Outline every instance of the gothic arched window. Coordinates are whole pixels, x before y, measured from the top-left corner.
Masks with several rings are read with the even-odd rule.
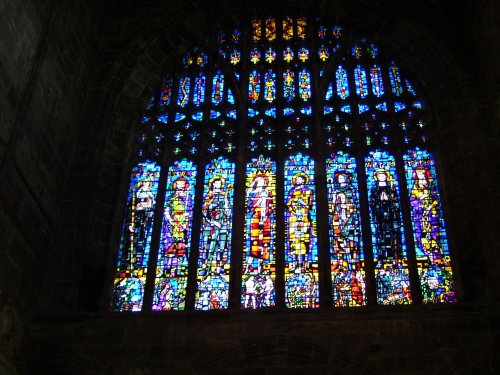
[[[234,308],[253,309],[283,306],[290,308],[317,308],[320,303],[335,306],[454,302],[455,295],[450,256],[432,147],[427,128],[431,121],[427,105],[395,61],[386,58],[377,45],[366,39],[354,37],[342,28],[304,17],[258,18],[226,32],[219,33],[201,48],[192,50],[170,69],[148,105],[139,125],[115,274],[112,310],[208,310]]]

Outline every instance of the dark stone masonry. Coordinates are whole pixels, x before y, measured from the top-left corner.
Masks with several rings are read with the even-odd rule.
[[[122,375],[185,374],[411,374],[496,374],[500,372],[500,310],[499,129],[500,100],[498,6],[496,0],[457,1],[330,0],[178,1],[144,0],[12,0],[0,2],[0,374],[118,374]],[[432,106],[443,201],[458,284],[458,303],[451,305],[372,306],[354,309],[321,308],[316,311],[232,311],[119,314],[109,312],[114,263],[129,172],[128,167],[135,129],[147,101],[162,78],[167,64],[211,35],[253,15],[286,15],[302,14],[346,27],[383,45],[397,61],[411,70]]]

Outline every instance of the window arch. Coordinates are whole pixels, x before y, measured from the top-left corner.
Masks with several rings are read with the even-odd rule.
[[[213,310],[239,306],[243,309],[271,308],[282,305],[291,308],[316,308],[326,301],[331,307],[397,304],[455,302],[453,276],[431,139],[427,130],[430,119],[427,106],[395,61],[384,58],[377,45],[365,38],[356,38],[338,26],[300,16],[256,18],[209,39],[203,49],[195,48],[171,69],[147,105],[139,126],[115,274],[112,307],[113,311],[170,310]]]

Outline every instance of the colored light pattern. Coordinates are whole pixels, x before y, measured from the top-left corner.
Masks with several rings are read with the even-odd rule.
[[[249,81],[249,99],[250,99],[252,103],[257,103],[255,102],[259,99],[260,91],[260,73],[254,70],[251,74],[250,72]]]
[[[213,104],[217,105],[221,103],[223,99],[224,85],[224,75],[219,71],[214,75],[212,85],[212,102]]]
[[[204,67],[208,61],[208,57],[205,53],[201,53],[197,58],[197,65],[201,66],[199,67]]]
[[[361,98],[365,98],[368,94],[368,87],[366,73],[365,69],[358,65],[355,69],[354,72],[355,86],[357,95],[361,97]]]
[[[227,102],[230,104],[235,104],[235,100],[233,95],[231,89],[228,89],[227,92]]]
[[[397,112],[401,111],[406,108],[406,104],[403,102],[395,101],[394,104],[394,108],[395,112]]]
[[[385,111],[385,113],[388,109],[387,104],[386,102],[384,102],[376,104],[375,108],[381,111]]]
[[[373,43],[371,43],[367,48],[367,50],[369,54],[372,58],[376,58],[378,56],[379,52],[379,50],[377,46]]]
[[[246,208],[244,254],[242,275],[242,288],[243,292],[241,303],[242,308],[258,309],[275,305],[275,279],[276,275],[275,252],[275,225],[276,189],[276,163],[270,159],[260,156],[247,164],[246,175],[246,189],[245,210]]]
[[[305,17],[298,17],[297,20],[297,34],[298,38],[303,39],[305,39],[306,35],[306,26],[307,22]]]
[[[319,59],[323,61],[324,62],[328,59],[330,54],[329,53],[327,48],[323,45],[318,49],[318,55]]]
[[[197,106],[204,102],[205,92],[205,83],[206,79],[204,74],[200,73],[195,79],[193,98],[193,103]]]
[[[286,47],[286,48],[283,52],[283,59],[288,63],[289,63],[293,60],[294,56],[294,52],[293,51],[290,47]]]
[[[393,93],[397,96],[401,95],[403,91],[403,88],[401,78],[399,71],[399,68],[395,65],[391,65],[389,68],[389,75],[392,89]]]
[[[384,93],[384,87],[382,77],[381,69],[379,66],[375,65],[370,69],[370,74],[372,90],[373,94],[377,97],[381,97]]]
[[[361,114],[368,111],[370,107],[368,106],[370,105],[364,104],[358,104],[358,113]]]
[[[295,95],[295,85],[294,72],[289,69],[287,69],[283,74],[283,94],[286,101],[289,102],[294,99]]]
[[[285,200],[285,299],[287,308],[312,308],[319,307],[318,276],[318,256],[316,222],[316,207],[314,173],[314,161],[309,156],[299,153],[289,157],[285,162],[284,172]]]
[[[209,310],[226,309],[228,305],[232,224],[233,195],[235,164],[226,159],[220,157],[212,160],[205,168],[205,180],[202,213],[202,226],[201,230],[197,273],[198,289],[196,295],[195,306],[196,310]]]
[[[196,179],[196,166],[190,161],[184,159],[175,163],[168,169],[165,199],[160,242],[152,310],[183,310],[185,306],[185,299],[188,271],[188,261],[190,250],[192,227],[193,209]]]
[[[331,260],[331,274],[334,306],[362,306],[366,304],[366,293],[363,246],[360,215],[358,182],[356,170],[356,160],[348,154],[339,152],[330,156],[326,162],[328,197],[330,250]]]
[[[413,229],[413,234],[416,250],[417,266],[423,299],[423,303],[456,302],[454,279],[452,273],[450,254],[443,212],[441,206],[441,200],[438,188],[434,159],[428,151],[417,149],[408,152],[403,158],[411,208],[411,214]]]
[[[163,83],[161,91],[160,100],[160,106],[165,107],[169,105],[171,100],[172,88],[173,79],[166,79]]]
[[[262,33],[261,24],[261,20],[259,19],[253,19],[251,23],[252,27],[252,38],[254,41],[258,41],[261,39]]]
[[[266,50],[265,55],[265,59],[268,63],[272,63],[276,58],[276,51],[271,48],[270,48]]]
[[[343,33],[342,28],[338,26],[334,26],[332,29],[332,33],[333,37],[337,38],[337,39],[341,37]]]
[[[334,84],[330,83],[327,90],[325,100],[326,98],[326,101],[332,100],[331,99],[333,96],[333,85]]]
[[[234,65],[236,65],[240,62],[241,58],[241,53],[237,50],[233,50],[230,55],[230,63]]]
[[[182,107],[186,106],[189,100],[190,84],[190,77],[186,75],[180,79],[179,86],[178,97],[177,104]]]
[[[154,221],[154,214],[160,171],[160,166],[153,162],[148,161],[138,164],[132,170],[126,207],[126,211],[122,228],[120,245],[115,273],[112,306],[112,311],[141,311],[143,302],[145,284],[146,280],[151,243],[151,238]]]
[[[190,54],[186,54],[183,58],[183,64],[185,68],[193,64],[193,59],[191,55]]]
[[[158,116],[158,121],[163,123],[166,124],[168,123],[168,114],[163,114]]]
[[[304,48],[300,48],[298,52],[298,57],[300,61],[305,62],[308,60],[309,56],[309,50],[303,47]]]
[[[321,39],[325,39],[327,30],[323,25],[320,25],[318,28],[318,37]]]
[[[268,41],[274,41],[276,38],[276,22],[275,18],[268,18],[270,19],[266,19],[266,37]]]
[[[407,90],[412,96],[416,96],[416,93],[413,87],[409,81],[407,80],[405,80],[406,85],[407,89]]]
[[[396,171],[396,165],[394,157],[385,151],[371,151],[365,159],[365,166],[369,196],[371,235],[375,265],[375,275],[377,287],[377,302],[384,305],[403,304],[411,304],[411,295],[407,262],[406,248],[399,195],[399,189]]]
[[[311,97],[310,73],[304,68],[300,73],[299,76],[299,94],[300,98],[304,101],[308,101]]]
[[[359,60],[361,58],[362,54],[362,50],[361,46],[357,45],[356,44],[353,48],[352,46],[352,56]]]
[[[260,51],[258,49],[254,48],[250,53],[250,60],[253,64],[257,64],[260,61],[261,55]]]
[[[285,17],[283,20],[282,25],[283,23],[283,37],[285,40],[289,40],[293,38],[293,19],[290,17]]]
[[[346,99],[349,95],[349,90],[347,78],[347,73],[345,69],[340,65],[339,65],[336,71],[336,75],[337,95],[342,99]]]
[[[270,103],[274,101],[276,97],[276,74],[271,70],[270,70],[265,73],[264,92],[264,99]]]

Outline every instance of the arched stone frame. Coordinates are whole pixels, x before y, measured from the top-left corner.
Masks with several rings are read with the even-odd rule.
[[[105,284],[102,274],[107,270],[105,257],[112,257],[112,246],[102,241],[102,233],[108,233],[112,228],[114,209],[121,206],[113,202],[117,186],[122,186],[128,177],[124,167],[125,134],[134,122],[130,109],[135,108],[137,119],[155,84],[161,75],[161,63],[147,55],[155,56],[164,44],[156,39],[147,39],[158,32],[143,33],[142,43],[138,36],[133,45],[148,45],[142,48],[132,48],[120,58],[111,72],[107,71],[103,76],[110,76],[104,96],[98,88],[90,97],[95,96],[97,105],[90,99],[86,106],[93,111],[87,120],[95,130],[91,141],[84,140],[81,146],[82,160],[88,160],[85,155],[90,143],[93,150],[98,150],[86,172],[78,169],[78,160],[75,164],[74,176],[90,183],[97,169],[101,186],[82,187],[80,196],[76,195],[67,198],[74,201],[77,210],[67,210],[67,215],[76,215],[76,220],[65,227],[61,246],[73,248],[77,256],[66,261],[74,266],[69,268],[71,277],[57,276],[56,270],[50,293],[54,298],[53,304],[67,307],[78,305],[78,280],[82,274],[80,294],[80,306],[104,308],[107,298],[103,297],[96,305],[93,295]],[[447,171],[457,170],[461,164],[460,170],[474,175],[474,163],[481,160],[464,160],[461,155],[447,154],[454,149],[444,138],[454,131],[453,127],[461,112],[467,114],[466,107],[459,104],[471,105],[452,72],[447,69],[446,61],[451,58],[438,44],[428,40],[412,25],[398,15],[394,15],[392,25],[379,19],[358,21],[362,28],[370,28],[364,21],[369,22],[374,31],[369,35],[377,35],[378,39],[393,47],[394,54],[417,74],[438,114],[434,125],[437,130],[436,145],[448,155],[439,161],[443,177],[441,181],[447,217],[460,217],[460,213],[469,212],[473,207],[446,203],[464,201],[468,195],[449,186],[460,186],[463,179]],[[466,274],[476,283],[474,287],[464,289],[465,300],[479,300],[489,284],[477,271],[485,262],[486,256],[478,251],[471,254],[466,249],[473,239],[469,222],[452,219],[449,226],[450,237],[457,244],[455,253],[456,263],[461,269],[459,273]],[[56,285],[70,281],[70,293],[67,299],[54,297],[61,295]],[[459,130],[465,132],[467,125],[463,124]],[[82,269],[79,268],[77,259],[86,261],[80,262]],[[329,15],[320,14],[325,21]],[[157,25],[152,28],[162,29],[162,25]],[[119,176],[125,176],[119,185]],[[120,173],[110,173],[118,168]],[[411,49],[410,44],[419,46]],[[462,264],[476,265],[466,267]],[[163,62],[169,59],[165,55]],[[110,181],[118,182],[115,186]],[[420,69],[419,64],[426,68]],[[469,180],[479,180],[473,177]]]

